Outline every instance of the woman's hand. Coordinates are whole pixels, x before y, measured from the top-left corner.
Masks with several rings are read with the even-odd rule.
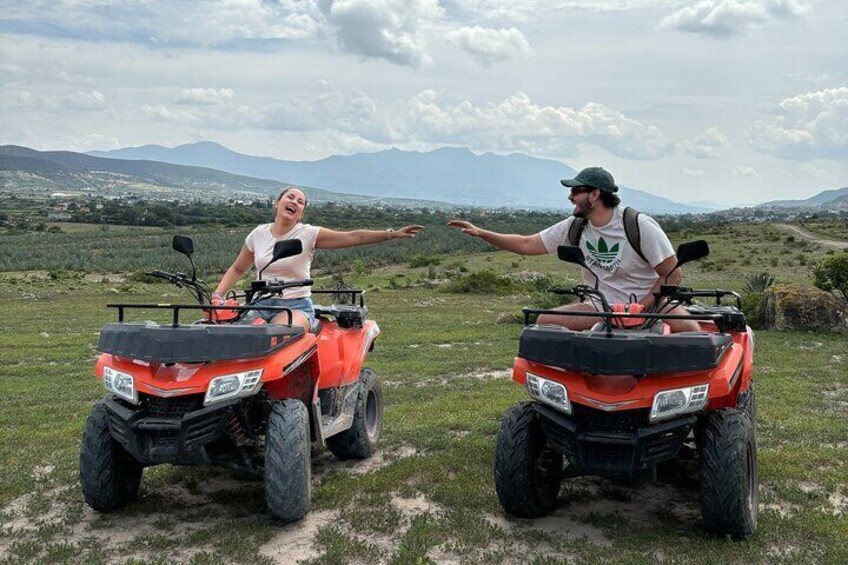
[[[411,225],[389,232],[391,236],[390,239],[399,238],[410,238],[414,237],[419,232],[424,229],[422,225]]]
[[[482,231],[470,222],[462,220],[451,220],[448,222],[448,226],[453,227],[460,228],[463,233],[476,237],[482,237]]]

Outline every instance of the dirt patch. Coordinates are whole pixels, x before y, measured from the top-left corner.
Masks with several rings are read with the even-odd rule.
[[[411,381],[395,381],[387,380],[382,382],[383,386],[393,387],[398,386],[410,386],[418,388],[437,386],[446,386],[459,380],[474,380],[478,381],[507,380],[511,379],[512,375],[512,368],[500,370],[487,370],[461,374],[451,376],[447,376]]]
[[[363,460],[338,461],[329,451],[323,451],[318,457],[313,459],[313,476],[320,480],[325,476],[335,471],[342,472],[352,475],[363,475],[374,472],[390,465],[400,459],[411,457],[418,455],[418,450],[411,446],[405,445],[398,448],[381,448],[370,458]]]
[[[835,516],[843,516],[848,510],[848,497],[842,494],[841,490],[839,490],[828,497],[828,501],[831,506],[830,512]]]
[[[259,553],[277,563],[297,563],[316,558],[322,553],[314,540],[318,533],[336,522],[338,511],[315,511],[310,513],[304,518],[296,523],[283,526],[278,534],[259,548]]]

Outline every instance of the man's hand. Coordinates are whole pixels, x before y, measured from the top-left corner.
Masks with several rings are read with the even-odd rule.
[[[482,237],[482,231],[471,223],[467,221],[461,220],[451,220],[448,222],[448,226],[453,227],[460,228],[463,233],[476,237]]]

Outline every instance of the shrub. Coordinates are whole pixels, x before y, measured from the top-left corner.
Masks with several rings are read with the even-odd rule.
[[[454,280],[445,287],[448,292],[476,294],[509,294],[517,289],[518,285],[506,277],[501,276],[490,270],[485,270],[477,272],[471,273]]]
[[[813,269],[813,284],[820,289],[827,291],[837,291],[848,302],[848,252],[841,252],[828,257]]]
[[[761,297],[761,292],[747,292],[742,295],[742,310],[745,316],[747,322],[751,327],[755,328],[759,326],[759,319],[757,315],[757,312]]]
[[[757,274],[747,275],[745,278],[745,283],[743,287],[743,293],[762,293],[767,288],[773,285],[775,281],[775,276],[766,272],[762,272]]]
[[[426,267],[431,265],[436,266],[441,265],[441,259],[437,257],[431,256],[419,255],[415,255],[409,262],[409,267],[411,268]]]
[[[148,284],[158,284],[168,282],[163,279],[156,277],[154,277],[143,271],[137,271],[127,276],[126,280],[130,282],[136,282]]]

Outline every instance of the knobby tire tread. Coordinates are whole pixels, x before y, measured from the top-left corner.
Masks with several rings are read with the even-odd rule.
[[[496,447],[494,472],[496,491],[501,505],[508,514],[523,518],[533,518],[546,515],[555,507],[562,477],[557,477],[546,483],[541,481],[536,472],[536,463],[544,446],[544,440],[538,417],[531,403],[524,402],[511,407],[502,420]],[[562,455],[556,453],[555,458],[559,461],[562,468]]]
[[[293,398],[274,402],[269,416],[266,435],[265,483],[267,504],[272,518],[284,522],[292,522],[300,519],[309,512],[311,503],[311,447],[309,431],[309,416],[306,406],[300,401]]]
[[[357,401],[353,422],[350,428],[326,439],[327,447],[338,460],[363,459],[370,457],[376,450],[380,433],[379,428],[373,442],[369,440],[366,428],[366,411],[368,392],[373,389],[375,393],[378,405],[378,418],[382,417],[382,397],[380,384],[375,373],[370,368],[363,368],[360,378],[360,389]]]

